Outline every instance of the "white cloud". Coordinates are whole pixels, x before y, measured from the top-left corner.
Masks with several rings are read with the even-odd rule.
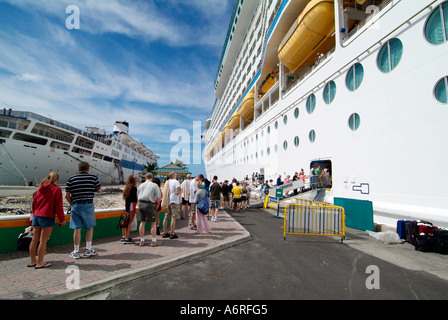
[[[199,44],[216,46],[216,51],[220,53],[222,40],[226,29],[213,21],[214,17],[220,15],[227,1],[171,1],[167,1],[167,5],[190,4],[205,21],[210,21],[207,27],[188,24],[162,13],[152,2],[109,0],[82,0],[69,2],[80,7],[81,15],[81,32],[66,30],[65,25],[65,6],[60,1],[40,0],[3,0],[36,16],[34,32],[22,33],[12,25],[0,30],[0,99],[17,109],[35,112],[78,127],[91,126],[104,127],[110,132],[115,121],[128,120],[131,125],[131,134],[142,140],[152,149],[154,144],[170,144],[170,133],[177,128],[185,128],[191,132],[194,120],[206,120],[214,103],[213,82],[216,67],[204,65],[201,56],[191,52],[173,59],[170,64],[162,64],[157,60],[145,57],[107,36],[115,33],[135,39],[143,40],[142,48],[154,41],[162,42],[175,52],[189,46],[191,51],[202,50]],[[109,50],[118,52],[122,55],[119,62],[110,60],[83,40],[96,38],[100,41],[111,41]],[[170,154],[160,146],[163,156]],[[91,37],[83,37],[86,31]]]
[[[153,1],[119,0],[72,0],[69,4],[54,0],[2,0],[13,5],[37,14],[42,13],[57,18],[60,24],[65,26],[65,19],[70,16],[64,12],[68,5],[76,5],[80,11],[81,30],[93,34],[116,33],[149,41],[161,41],[177,47],[196,45],[209,45],[222,46],[221,38],[225,33],[225,29],[211,25],[207,28],[200,24],[193,27],[179,18],[166,15]],[[181,5],[190,7],[197,12],[197,17],[209,22],[212,22],[221,16],[231,1],[215,0],[175,0],[173,1],[164,1],[160,6],[175,7]]]
[[[25,73],[23,74],[17,75],[15,78],[22,81],[28,81],[37,82],[42,80],[42,77],[40,75],[36,74],[33,74]]]

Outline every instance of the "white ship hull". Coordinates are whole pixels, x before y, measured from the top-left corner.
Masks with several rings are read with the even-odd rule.
[[[29,112],[19,112],[13,111],[11,115],[4,111],[5,115],[0,115],[0,185],[36,185],[51,172],[57,172],[60,178],[59,183],[64,184],[70,177],[78,172],[78,164],[82,161],[88,162],[90,166],[90,173],[97,176],[101,184],[106,185],[124,183],[131,174],[137,175],[147,163],[152,163],[157,157],[152,152],[123,132],[116,131],[114,135],[94,134],[80,130]]]
[[[448,174],[448,168],[440,160],[447,156],[448,134],[448,106],[434,98],[434,88],[439,81],[448,75],[448,42],[433,46],[425,38],[425,29],[429,16],[445,1],[385,1],[380,11],[369,21],[350,36],[336,41],[336,47],[299,80],[289,87],[282,65],[278,81],[254,107],[255,113],[263,102],[270,98],[274,103],[234,137],[225,139],[225,147],[213,149],[213,138],[206,142],[205,165],[208,177],[215,175],[223,179],[242,178],[255,172],[264,172],[264,180],[282,178],[304,169],[308,176],[311,164],[315,160],[331,160],[332,190],[333,197],[372,201],[375,222],[395,226],[397,219],[422,219],[432,221],[436,225],[448,227],[448,187],[444,181]],[[403,45],[402,57],[395,69],[388,73],[381,72],[378,66],[379,52],[390,39],[399,39]],[[354,92],[347,88],[347,73],[357,62],[363,66],[363,78],[360,86]],[[336,86],[334,100],[328,105],[324,100],[324,88],[331,80]],[[315,109],[311,114],[307,110],[307,98],[313,93],[316,100]],[[278,11],[278,22],[287,13],[289,2]],[[358,127],[353,131],[350,122],[354,113]],[[209,131],[209,137],[216,137],[218,133]],[[255,79],[254,85],[260,84],[261,79]],[[299,145],[295,145],[295,137],[299,138]],[[314,141],[309,138],[313,129]],[[272,40],[268,36],[266,46]]]

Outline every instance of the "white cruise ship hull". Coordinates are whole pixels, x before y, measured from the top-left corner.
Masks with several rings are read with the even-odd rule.
[[[425,38],[425,28],[429,17],[444,1],[403,1],[385,1],[380,11],[350,36],[337,38],[335,49],[329,52],[293,85],[289,85],[282,66],[277,84],[254,105],[254,113],[266,99],[274,100],[266,111],[229,139],[225,139],[225,146],[210,153],[213,139],[206,145],[205,164],[208,178],[216,174],[220,179],[242,178],[255,172],[264,172],[264,180],[276,179],[280,174],[283,180],[288,174],[292,176],[303,168],[308,176],[312,161],[326,160],[331,164],[332,186],[332,197],[372,202],[375,222],[394,226],[398,219],[421,219],[431,221],[436,225],[448,228],[448,187],[445,182],[448,172],[443,160],[448,154],[446,147],[448,143],[448,106],[434,98],[434,88],[439,81],[448,75],[448,43],[433,46]],[[385,73],[379,69],[378,62],[381,49],[390,39],[399,39],[403,46],[401,60],[391,72]],[[353,91],[349,89],[347,83],[348,72],[356,63],[363,66],[362,83]],[[334,98],[329,104],[325,102],[325,86],[332,81],[336,86]],[[312,93],[315,98],[315,109],[310,113],[307,108],[307,100]],[[278,22],[287,13],[289,1],[279,9]],[[253,84],[258,85],[262,79],[254,79]],[[209,132],[209,137],[216,136],[216,132]],[[266,46],[273,40],[267,37]]]

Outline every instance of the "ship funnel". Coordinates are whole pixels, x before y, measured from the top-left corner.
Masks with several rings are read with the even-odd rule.
[[[125,121],[121,122],[120,121],[116,121],[114,127],[113,132],[116,133],[124,133],[128,134],[129,128],[129,123]]]

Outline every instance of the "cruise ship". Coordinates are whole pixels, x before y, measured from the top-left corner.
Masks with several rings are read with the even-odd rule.
[[[0,185],[36,185],[52,171],[57,172],[60,178],[58,183],[63,184],[73,175],[77,173],[79,161],[87,161],[90,165],[90,173],[97,176],[101,184],[106,185],[124,183],[129,176],[144,170],[144,166],[156,162],[159,157],[149,149],[129,135],[129,123],[125,121],[116,121],[112,134],[106,134],[104,129],[93,127],[86,127],[85,131],[32,112],[18,111],[4,108],[0,116]]]
[[[308,177],[312,169],[319,167],[331,174],[331,188],[325,189],[326,198],[335,203],[371,204],[373,218],[376,223],[393,226],[398,219],[417,219],[429,221],[439,226],[448,227],[448,167],[444,162],[448,154],[448,62],[448,0],[236,0],[214,83],[216,99],[210,116],[206,121],[203,136],[205,147],[203,155],[207,176],[217,175],[220,179],[242,179],[256,172],[265,180],[290,177],[303,168]]]

